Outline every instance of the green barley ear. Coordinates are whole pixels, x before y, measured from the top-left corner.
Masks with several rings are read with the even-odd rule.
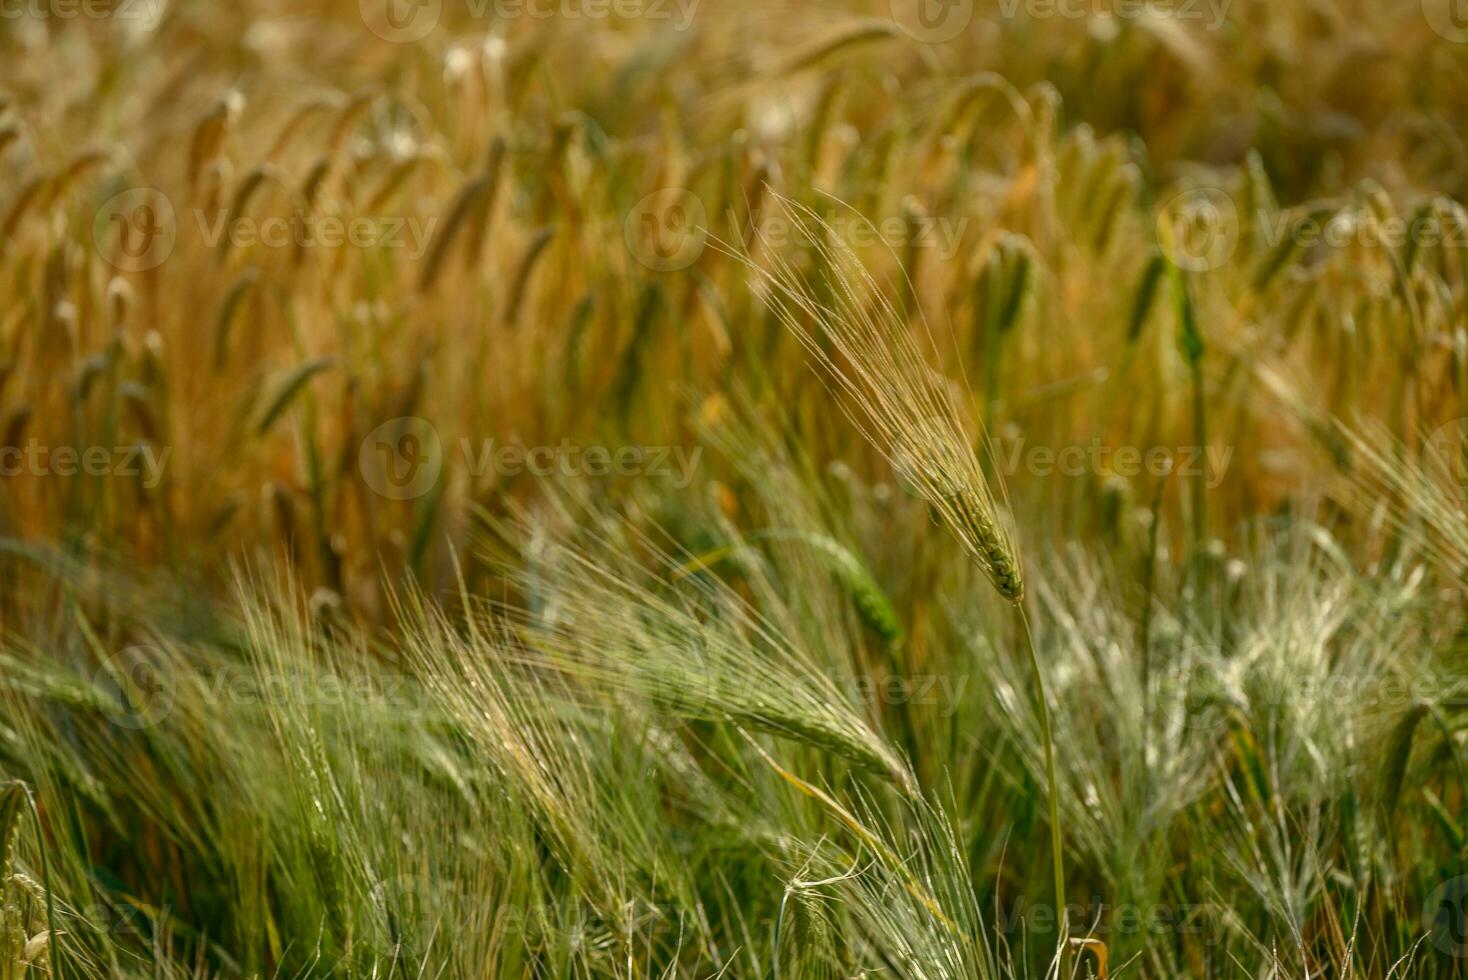
[[[827,535],[793,529],[774,529],[749,535],[750,540],[787,540],[800,542],[811,548],[822,563],[848,592],[862,621],[890,647],[900,646],[905,636],[901,619],[884,591],[871,572],[854,551]],[[698,556],[680,566],[674,578],[679,579],[710,568],[735,552],[735,546],[726,546]]]
[[[433,288],[447,262],[451,247],[461,235],[466,236],[465,257],[466,266],[476,260],[481,252],[501,183],[506,146],[502,139],[496,139],[491,145],[484,171],[468,181],[458,192],[449,208],[441,230],[430,248],[417,288],[418,294],[425,294]]]
[[[797,530],[782,531],[775,530],[756,534],[755,538],[796,540],[803,543],[814,550],[822,562],[849,593],[863,622],[890,646],[899,646],[904,638],[904,629],[900,618],[890,600],[873,575],[857,554],[833,538],[822,534]]]
[[[1158,289],[1166,269],[1166,261],[1159,252],[1153,255],[1145,269],[1133,300],[1126,337],[1128,345],[1135,344],[1140,338],[1144,327],[1153,308]]]
[[[214,354],[214,369],[221,372],[227,365],[229,355],[231,331],[237,315],[246,300],[260,281],[261,276],[259,266],[250,266],[245,269],[234,282],[226,294],[217,317],[213,336]]]
[[[513,280],[503,319],[505,326],[514,328],[519,318],[519,312],[528,289],[528,284],[536,265],[537,261],[555,237],[556,229],[552,224],[539,229],[532,238],[518,264]]]
[[[279,175],[270,166],[261,166],[253,169],[242,178],[232,197],[225,227],[229,227],[242,218],[251,200],[268,180],[284,186]],[[232,243],[230,236],[226,236],[219,250],[217,261],[222,266],[227,260]]]
[[[772,267],[767,270],[741,254],[768,306],[800,343],[843,401],[843,408],[866,439],[904,476],[914,491],[929,502],[938,521],[946,527],[1004,598],[1017,603],[1023,598],[1023,581],[1018,554],[1000,499],[1004,498],[1002,483],[996,496],[973,447],[988,444],[985,436],[970,437],[952,385],[932,367],[904,319],[834,229],[812,209],[771,191],[775,201],[803,241],[813,242],[823,282],[812,284],[781,254],[769,249]],[[929,349],[936,349],[930,328],[919,318]]]
[[[334,357],[317,357],[303,362],[280,372],[268,381],[266,396],[255,420],[254,431],[257,436],[264,436],[277,420],[290,406],[297,396],[302,393],[311,379],[334,365]]]
[[[814,980],[837,977],[834,965],[837,960],[832,924],[827,910],[812,889],[799,882],[793,882],[787,889],[780,910],[776,977]]]
[[[1017,322],[1034,284],[1035,277],[1034,262],[1034,247],[1024,235],[1005,234],[996,246],[1006,277],[1006,287],[1002,295],[1002,303],[998,306],[995,326],[1001,335],[1008,334]]]
[[[1006,337],[1011,333],[1021,314],[1033,286],[1035,257],[1033,247],[1026,237],[1003,232],[991,249],[978,279],[976,302],[976,319],[982,328],[984,372],[984,402],[986,419],[992,419],[998,399],[998,391]]]

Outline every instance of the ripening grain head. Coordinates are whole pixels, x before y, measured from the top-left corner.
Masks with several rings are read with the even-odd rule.
[[[770,270],[747,262],[767,303],[800,342],[841,397],[843,409],[866,438],[898,469],[983,571],[1003,598],[1019,603],[1023,595],[1023,581],[1017,549],[998,495],[992,489],[974,448],[977,441],[968,435],[963,413],[946,378],[930,367],[906,322],[834,229],[810,208],[779,195],[773,195],[785,217],[803,239],[812,243],[829,300],[818,297],[811,284],[783,257],[773,251]],[[930,345],[933,336],[923,327]]]

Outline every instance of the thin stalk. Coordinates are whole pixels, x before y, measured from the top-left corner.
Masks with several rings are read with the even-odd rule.
[[[1193,405],[1194,438],[1200,452],[1207,453],[1207,410],[1201,362],[1200,358],[1191,364],[1191,374]],[[1206,475],[1199,474],[1193,482],[1194,557],[1203,553],[1207,538],[1207,500]]]
[[[1142,656],[1142,684],[1145,707],[1150,710],[1151,672],[1151,623],[1154,598],[1162,496],[1165,488],[1167,476],[1165,474],[1158,479],[1151,506],[1148,547],[1145,567],[1143,571],[1144,597],[1139,630],[1139,644]]]
[[[1066,909],[1062,836],[1059,809],[1059,795],[1046,687],[1027,617],[1022,604],[1016,604],[1037,686],[1037,697],[1045,755],[1055,893],[1057,910],[1057,921],[1061,923],[1062,941],[1064,937]]]
[[[57,950],[60,935],[58,931],[55,917],[54,890],[50,875],[46,841],[38,806],[29,786],[23,783],[22,789],[26,796],[31,812],[42,875],[42,883],[45,890],[47,927],[49,933],[47,950],[51,971],[51,975],[54,980],[64,980],[60,967]]]

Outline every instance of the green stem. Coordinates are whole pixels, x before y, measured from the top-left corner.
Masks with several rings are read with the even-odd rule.
[[[38,806],[29,786],[23,783],[22,787],[30,807],[42,874],[42,885],[45,891],[48,936],[47,951],[51,969],[51,977],[55,980],[64,980],[59,964],[57,947],[61,938],[57,928],[53,895],[53,883],[51,879],[47,854],[47,844]]]
[[[1193,406],[1194,438],[1199,452],[1207,453],[1206,401],[1201,362],[1196,360],[1191,367]],[[1206,474],[1198,474],[1193,482],[1194,510],[1194,542],[1195,558],[1203,553],[1207,543]]]
[[[1022,605],[1016,605],[1024,632],[1037,687],[1037,697],[1045,755],[1054,880],[1058,921],[1061,925],[1061,942],[1065,940],[1066,908],[1062,835],[1059,811],[1059,794],[1047,694],[1043,676],[1027,617]]]

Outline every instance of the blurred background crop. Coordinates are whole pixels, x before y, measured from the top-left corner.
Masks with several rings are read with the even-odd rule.
[[[1464,680],[1468,502],[1468,8],[1458,0],[885,0],[805,3],[758,0],[0,0],[0,776],[0,976],[674,977],[1461,976],[1468,953]],[[939,406],[990,484],[1027,584],[1020,606],[954,541],[951,506],[922,475],[955,447],[872,440],[863,391]],[[874,323],[915,353],[891,378],[820,331],[823,310]]]

